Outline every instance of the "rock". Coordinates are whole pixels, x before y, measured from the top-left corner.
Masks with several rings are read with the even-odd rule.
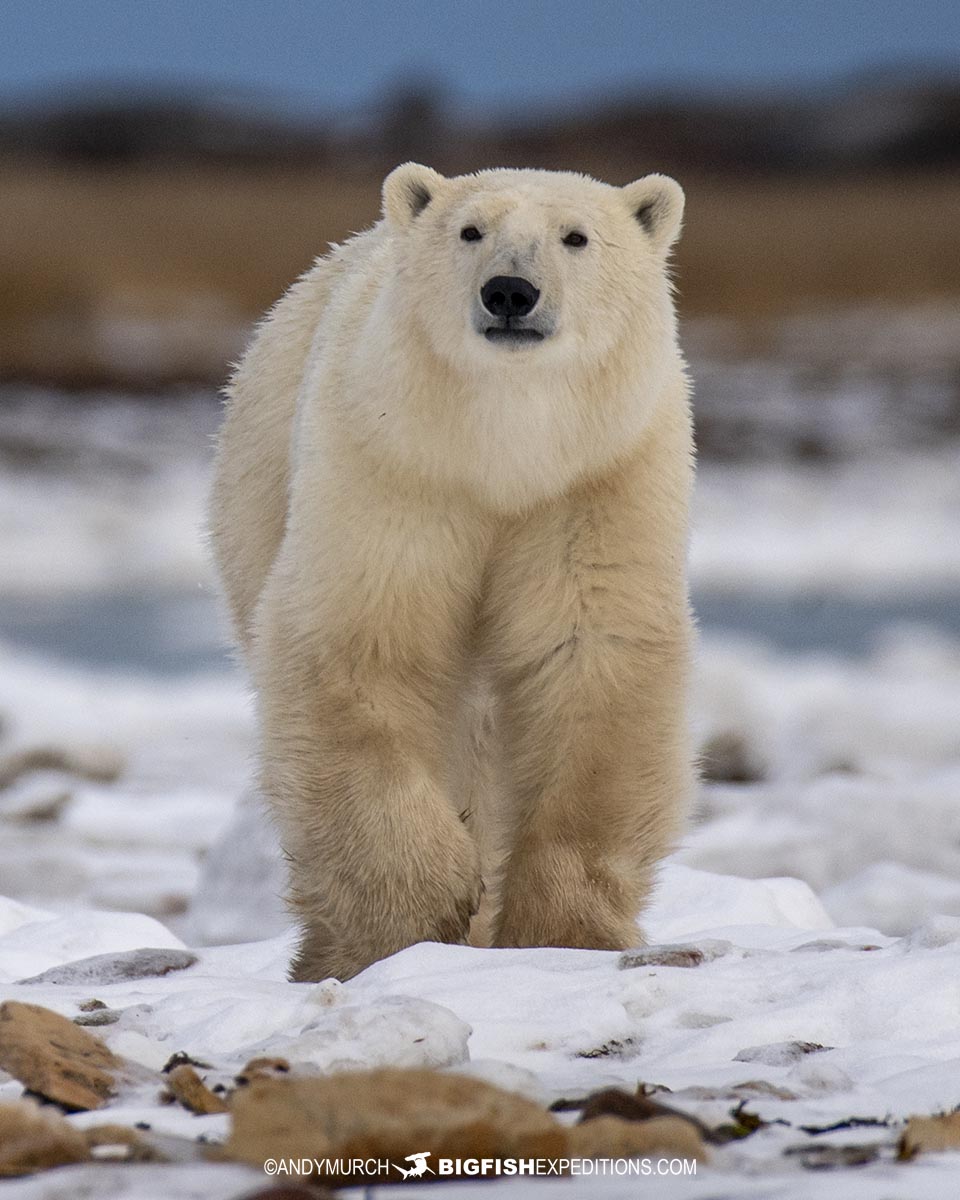
[[[170,948],[141,948],[135,950],[97,955],[52,967],[38,975],[20,980],[21,984],[53,984],[60,985],[105,984],[164,976],[173,971],[186,969],[197,962],[197,956],[189,951]]]
[[[861,1144],[808,1144],[788,1148],[784,1153],[798,1158],[802,1166],[812,1170],[838,1169],[866,1165],[879,1159],[881,1147],[875,1143]]]
[[[73,1020],[75,1024],[82,1027],[101,1027],[114,1024],[120,1020],[121,1012],[117,1010],[104,1009],[88,1013],[82,1013]]]
[[[193,1067],[210,1070],[212,1065],[192,1057],[184,1051],[180,1050],[172,1054],[162,1067],[161,1071],[164,1075],[168,1075],[176,1068],[183,1065],[188,1065]]]
[[[0,1006],[0,1067],[18,1079],[27,1089],[72,1111],[94,1109],[103,1105],[114,1093],[116,1076],[125,1066],[124,1061],[113,1054],[98,1038],[75,1025],[71,1020],[42,1007],[8,1000]]]
[[[735,1055],[733,1061],[746,1062],[754,1062],[769,1066],[785,1066],[799,1061],[808,1055],[832,1049],[821,1044],[804,1041],[789,1041],[744,1048]]]
[[[412,1069],[454,1067],[469,1060],[468,1042],[472,1029],[450,1010],[427,1000],[408,996],[387,996],[369,1003],[357,1004],[326,1004],[321,983],[319,987],[321,1002],[312,1019],[295,1035],[276,1034],[250,1049],[258,1057],[283,1057],[292,1063],[310,1064],[323,1072],[347,1072],[391,1066]]]
[[[32,1102],[18,1101],[10,1104],[0,1104],[0,1176],[14,1176],[28,1174],[55,1167],[87,1161],[90,1156],[87,1141],[58,1111],[48,1108],[42,1109]]]
[[[735,730],[726,730],[715,733],[700,749],[700,773],[704,781],[715,783],[755,783],[766,779],[767,770],[743,735]]]
[[[0,789],[6,788],[26,773],[39,770],[57,771],[67,773],[96,782],[113,782],[120,776],[124,768],[123,758],[110,748],[94,746],[83,747],[34,746],[0,756]]]
[[[930,1117],[914,1117],[910,1118],[900,1140],[898,1148],[898,1157],[902,1160],[910,1159],[922,1152],[954,1150],[960,1149],[960,1110],[948,1114]]]
[[[281,1057],[258,1057],[249,1061],[240,1073],[235,1076],[235,1083],[239,1086],[247,1086],[254,1078],[272,1078],[289,1073],[291,1068],[288,1059]]]
[[[428,1070],[384,1068],[372,1071],[346,1072],[323,1077],[256,1078],[233,1095],[231,1133],[225,1149],[228,1156],[260,1167],[267,1158],[323,1159],[384,1158],[401,1163],[414,1150],[429,1147],[433,1161],[438,1157],[562,1157],[567,1144],[567,1131],[541,1105],[476,1079]]]
[[[566,1128],[538,1103],[474,1078],[432,1071],[386,1068],[372,1071],[341,1073],[323,1077],[254,1078],[233,1096],[231,1134],[225,1148],[227,1157],[259,1166],[269,1159],[324,1160],[385,1159],[402,1164],[413,1149],[429,1147],[432,1163],[440,1158],[459,1159],[522,1157],[618,1157],[660,1153],[705,1160],[706,1152],[699,1123],[642,1097],[617,1092],[619,1110],[629,1116],[611,1114],[613,1090],[588,1099],[593,1111],[576,1128]]]
[[[839,949],[867,952],[880,950],[880,945],[873,943],[853,943],[837,938],[824,938],[811,941],[792,948],[792,953],[803,952],[825,952]]]
[[[32,774],[2,790],[0,797],[0,819],[24,823],[44,823],[58,821],[73,796],[73,779],[61,772],[44,772]]]
[[[698,943],[661,944],[631,949],[623,952],[618,960],[618,969],[631,969],[639,967],[660,966],[691,968],[724,956],[732,951],[733,944],[722,939],[703,939]]]
[[[227,1112],[228,1106],[222,1099],[208,1088],[192,1066],[183,1064],[170,1071],[167,1077],[167,1087],[177,1101],[190,1111],[199,1115]]]
[[[694,1125],[684,1118],[672,1116],[656,1117],[639,1122],[610,1115],[604,1115],[568,1130],[568,1154],[575,1157],[592,1158],[622,1158],[657,1154],[703,1161],[707,1160],[707,1150]]]
[[[777,1099],[785,1101],[793,1101],[799,1098],[797,1094],[787,1089],[776,1085],[766,1080],[759,1079],[746,1081],[736,1085],[729,1091],[732,1097],[740,1100],[761,1099]]]
[[[618,1088],[607,1088],[590,1094],[583,1103],[580,1120],[581,1125],[605,1117],[615,1117],[620,1120],[638,1123],[667,1118],[685,1121],[693,1127],[698,1138],[708,1137],[708,1130],[697,1118],[663,1104],[640,1092],[630,1093]]]
[[[576,1053],[577,1058],[593,1059],[604,1058],[615,1058],[628,1059],[635,1056],[638,1052],[638,1046],[635,1039],[628,1037],[621,1040],[613,1038],[602,1044]]]
[[[155,1153],[136,1130],[126,1126],[111,1124],[89,1127],[83,1133],[91,1158],[97,1161],[143,1162],[150,1161],[164,1161],[163,1157]]]

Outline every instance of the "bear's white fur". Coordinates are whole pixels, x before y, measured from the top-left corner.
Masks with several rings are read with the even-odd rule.
[[[277,818],[291,873],[291,901],[305,931],[293,972],[297,979],[347,978],[379,958],[420,940],[616,948],[636,943],[635,915],[648,894],[653,870],[679,829],[693,782],[684,705],[691,635],[684,568],[692,451],[688,396],[666,264],[682,218],[683,195],[676,183],[656,174],[619,189],[576,174],[498,169],[449,179],[414,163],[387,176],[381,223],[330,252],[293,286],[260,326],[230,385],[212,502],[212,540],[238,640],[259,693],[261,783]],[[504,321],[486,311],[480,289],[495,276],[529,281],[540,293],[532,312]]]

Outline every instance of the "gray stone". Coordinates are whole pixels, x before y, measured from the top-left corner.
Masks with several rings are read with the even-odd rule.
[[[56,984],[61,985],[104,984],[165,976],[171,972],[185,969],[197,963],[197,955],[185,950],[160,948],[141,948],[131,951],[102,954],[81,959],[54,967],[36,976],[21,980],[20,984]]]

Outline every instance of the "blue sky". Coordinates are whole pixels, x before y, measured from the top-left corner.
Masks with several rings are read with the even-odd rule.
[[[449,85],[452,97],[473,111],[509,110],[643,88],[687,90],[693,87],[747,89],[828,81],[878,66],[930,64],[960,72],[960,3],[956,0],[631,0],[131,0],[2,0],[0,7],[0,100],[102,82],[255,89],[305,113],[350,109],[373,99],[394,81],[422,75]]]

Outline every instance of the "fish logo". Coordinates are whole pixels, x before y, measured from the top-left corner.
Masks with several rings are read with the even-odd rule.
[[[426,1160],[430,1156],[431,1152],[419,1152],[405,1156],[405,1161],[413,1164],[408,1170],[398,1165],[396,1167],[405,1180],[411,1178],[422,1178],[428,1173],[435,1173],[435,1171],[427,1165]]]

